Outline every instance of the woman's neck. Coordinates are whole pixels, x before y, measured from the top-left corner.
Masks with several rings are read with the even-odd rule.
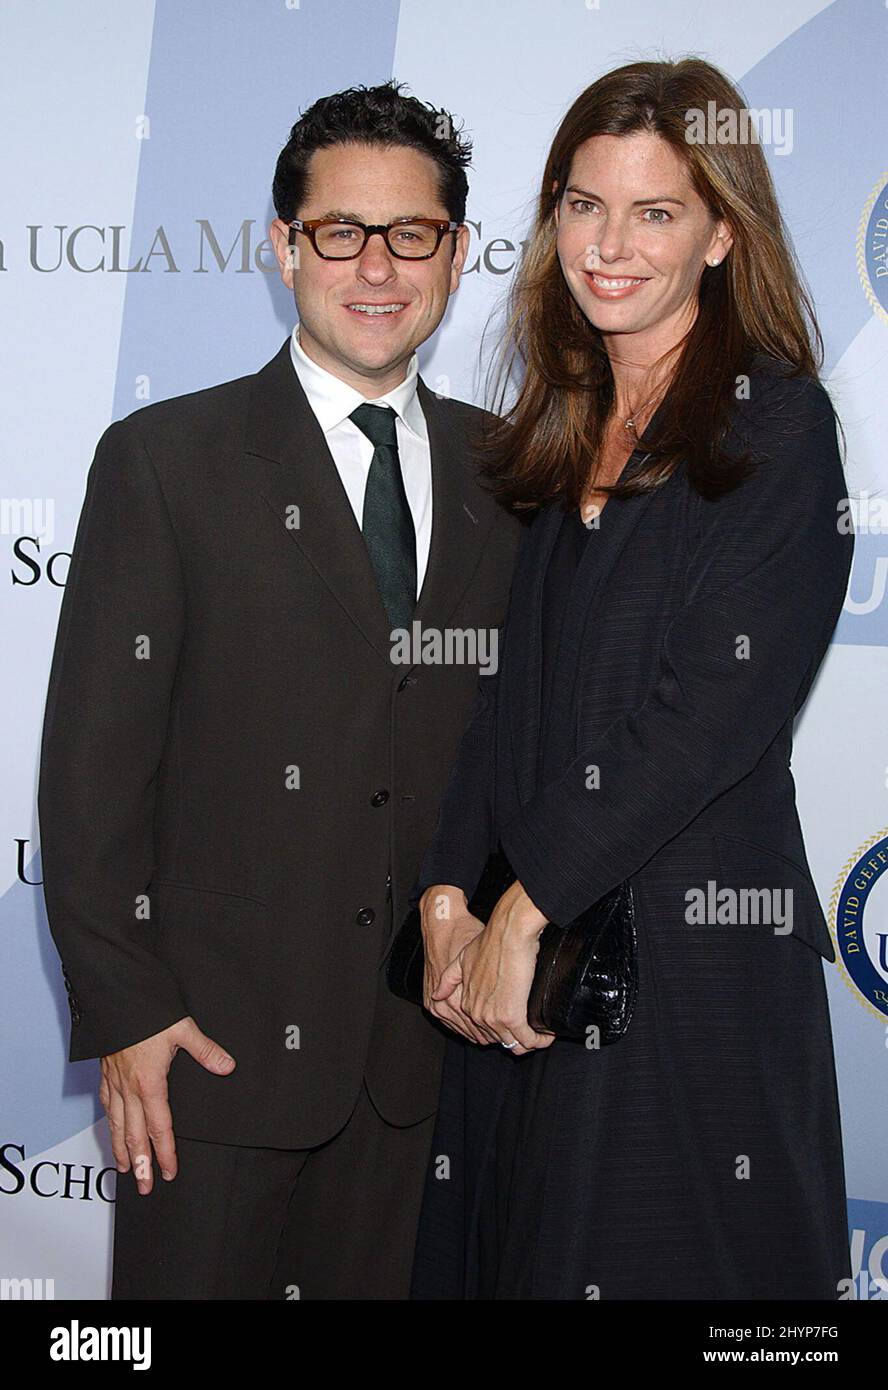
[[[645,332],[601,335],[613,375],[615,390],[614,414],[619,420],[644,415],[646,402],[651,398],[661,396],[674,370],[678,353],[696,316],[696,303],[691,312],[684,313]]]

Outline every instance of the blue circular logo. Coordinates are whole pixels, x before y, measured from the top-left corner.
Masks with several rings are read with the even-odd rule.
[[[862,213],[858,229],[856,252],[857,266],[864,292],[870,305],[883,322],[888,323],[888,174],[883,174],[867,200]]]
[[[843,869],[833,895],[830,918],[839,959],[846,980],[867,1007],[882,1019],[888,1019],[888,860],[888,831],[883,831],[858,852],[848,872]]]

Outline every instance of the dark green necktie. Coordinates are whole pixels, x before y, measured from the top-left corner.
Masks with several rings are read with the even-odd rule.
[[[396,412],[391,408],[366,403],[357,407],[349,417],[373,443],[374,447],[364,498],[362,532],[377,578],[380,594],[392,628],[409,628],[414,612],[416,596],[416,539],[413,521],[402,478],[396,435]]]

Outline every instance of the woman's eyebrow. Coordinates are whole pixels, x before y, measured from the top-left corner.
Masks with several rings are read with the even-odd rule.
[[[633,201],[632,206],[642,206],[663,203],[672,203],[684,208],[685,204],[682,200],[666,195],[655,197],[650,197]],[[571,193],[575,193],[596,201],[605,202],[599,195],[572,185],[564,191]]]

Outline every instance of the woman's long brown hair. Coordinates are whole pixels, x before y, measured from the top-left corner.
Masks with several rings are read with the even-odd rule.
[[[569,181],[572,159],[579,146],[593,136],[650,132],[663,137],[686,165],[692,185],[715,219],[728,221],[734,238],[730,251],[717,267],[705,267],[700,284],[698,313],[679,350],[655,431],[643,433],[648,460],[628,471],[622,485],[600,490],[625,497],[660,486],[685,459],[689,481],[703,496],[716,496],[737,484],[751,470],[749,458],[729,455],[723,447],[738,380],[751,372],[753,354],[759,350],[788,365],[791,373],[817,375],[824,354],[821,334],[779,208],[766,160],[754,133],[747,143],[689,143],[687,114],[691,109],[745,112],[741,94],[719,70],[701,59],[637,62],[603,75],[577,98],[562,121],[546,161],[534,224],[508,297],[505,333],[489,379],[489,399],[496,416],[481,446],[481,471],[490,491],[508,508],[528,512],[555,498],[578,506],[615,400],[613,375],[601,335],[580,311],[565,282],[556,251],[555,208]],[[521,378],[512,405],[504,407],[514,377]]]

